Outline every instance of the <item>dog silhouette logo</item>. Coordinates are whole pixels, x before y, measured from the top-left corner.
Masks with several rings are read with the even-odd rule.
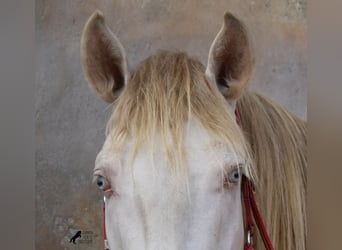
[[[81,231],[77,231],[75,235],[70,239],[70,243],[76,244],[76,240],[77,238],[81,238]]]

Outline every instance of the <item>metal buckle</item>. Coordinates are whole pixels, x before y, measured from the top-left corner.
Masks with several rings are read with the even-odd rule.
[[[251,230],[248,230],[247,233],[247,245],[250,246],[252,244],[251,239]]]
[[[248,247],[254,244],[253,239],[253,228],[249,227],[247,229],[246,244],[247,248]]]
[[[246,240],[247,246],[250,246],[252,244],[251,239],[252,241],[251,231],[249,228],[247,231],[247,239]]]

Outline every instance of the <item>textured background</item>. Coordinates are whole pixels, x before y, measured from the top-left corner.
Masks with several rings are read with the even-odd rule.
[[[35,88],[36,144],[36,250],[71,249],[102,249],[101,212],[101,194],[92,183],[92,173],[95,157],[104,140],[105,125],[111,111],[110,107],[97,98],[89,89],[81,68],[80,59],[80,38],[83,27],[87,19],[95,9],[100,9],[104,14],[108,24],[120,39],[126,50],[131,68],[158,48],[184,50],[206,63],[209,48],[222,23],[224,11],[228,10],[244,21],[251,35],[256,54],[256,67],[251,84],[251,88],[274,99],[302,118],[306,120],[307,64],[307,45],[306,0],[218,0],[214,1],[202,0],[111,0],[68,0],[36,0],[36,84]],[[68,242],[77,230],[82,230],[82,238],[77,240],[76,246]]]

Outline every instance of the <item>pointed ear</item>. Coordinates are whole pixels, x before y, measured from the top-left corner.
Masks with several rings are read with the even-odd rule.
[[[105,102],[112,103],[116,99],[123,88],[128,78],[127,61],[124,50],[121,44],[114,34],[110,30],[105,23],[103,15],[100,11],[95,11],[88,20],[84,28],[81,41],[81,60],[84,71],[91,87],[99,97],[101,97]]]
[[[224,16],[224,22],[222,27],[212,44],[209,52],[208,61],[206,72],[207,77],[214,83],[216,84],[221,92],[227,100],[236,100],[247,87],[254,67],[254,56],[248,38],[248,36],[243,24],[235,17],[231,14],[227,12]]]

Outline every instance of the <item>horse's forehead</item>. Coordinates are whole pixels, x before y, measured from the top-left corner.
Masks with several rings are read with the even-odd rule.
[[[208,141],[203,138],[197,137],[186,141],[186,146],[185,148],[189,170],[190,173],[211,171],[221,170],[233,165],[237,165],[243,161],[243,157],[230,149],[229,147],[221,142],[213,140]],[[124,167],[125,163],[128,163],[131,149],[128,142],[127,148],[123,151],[121,155],[116,154],[112,147],[110,140],[107,139],[102,149],[96,157],[95,166],[95,172],[98,170],[105,170],[105,174],[112,175],[118,167]],[[149,165],[152,159],[148,147],[143,145],[134,159],[135,165]],[[156,147],[154,151],[152,152],[154,164],[165,164],[167,156],[161,147]]]

